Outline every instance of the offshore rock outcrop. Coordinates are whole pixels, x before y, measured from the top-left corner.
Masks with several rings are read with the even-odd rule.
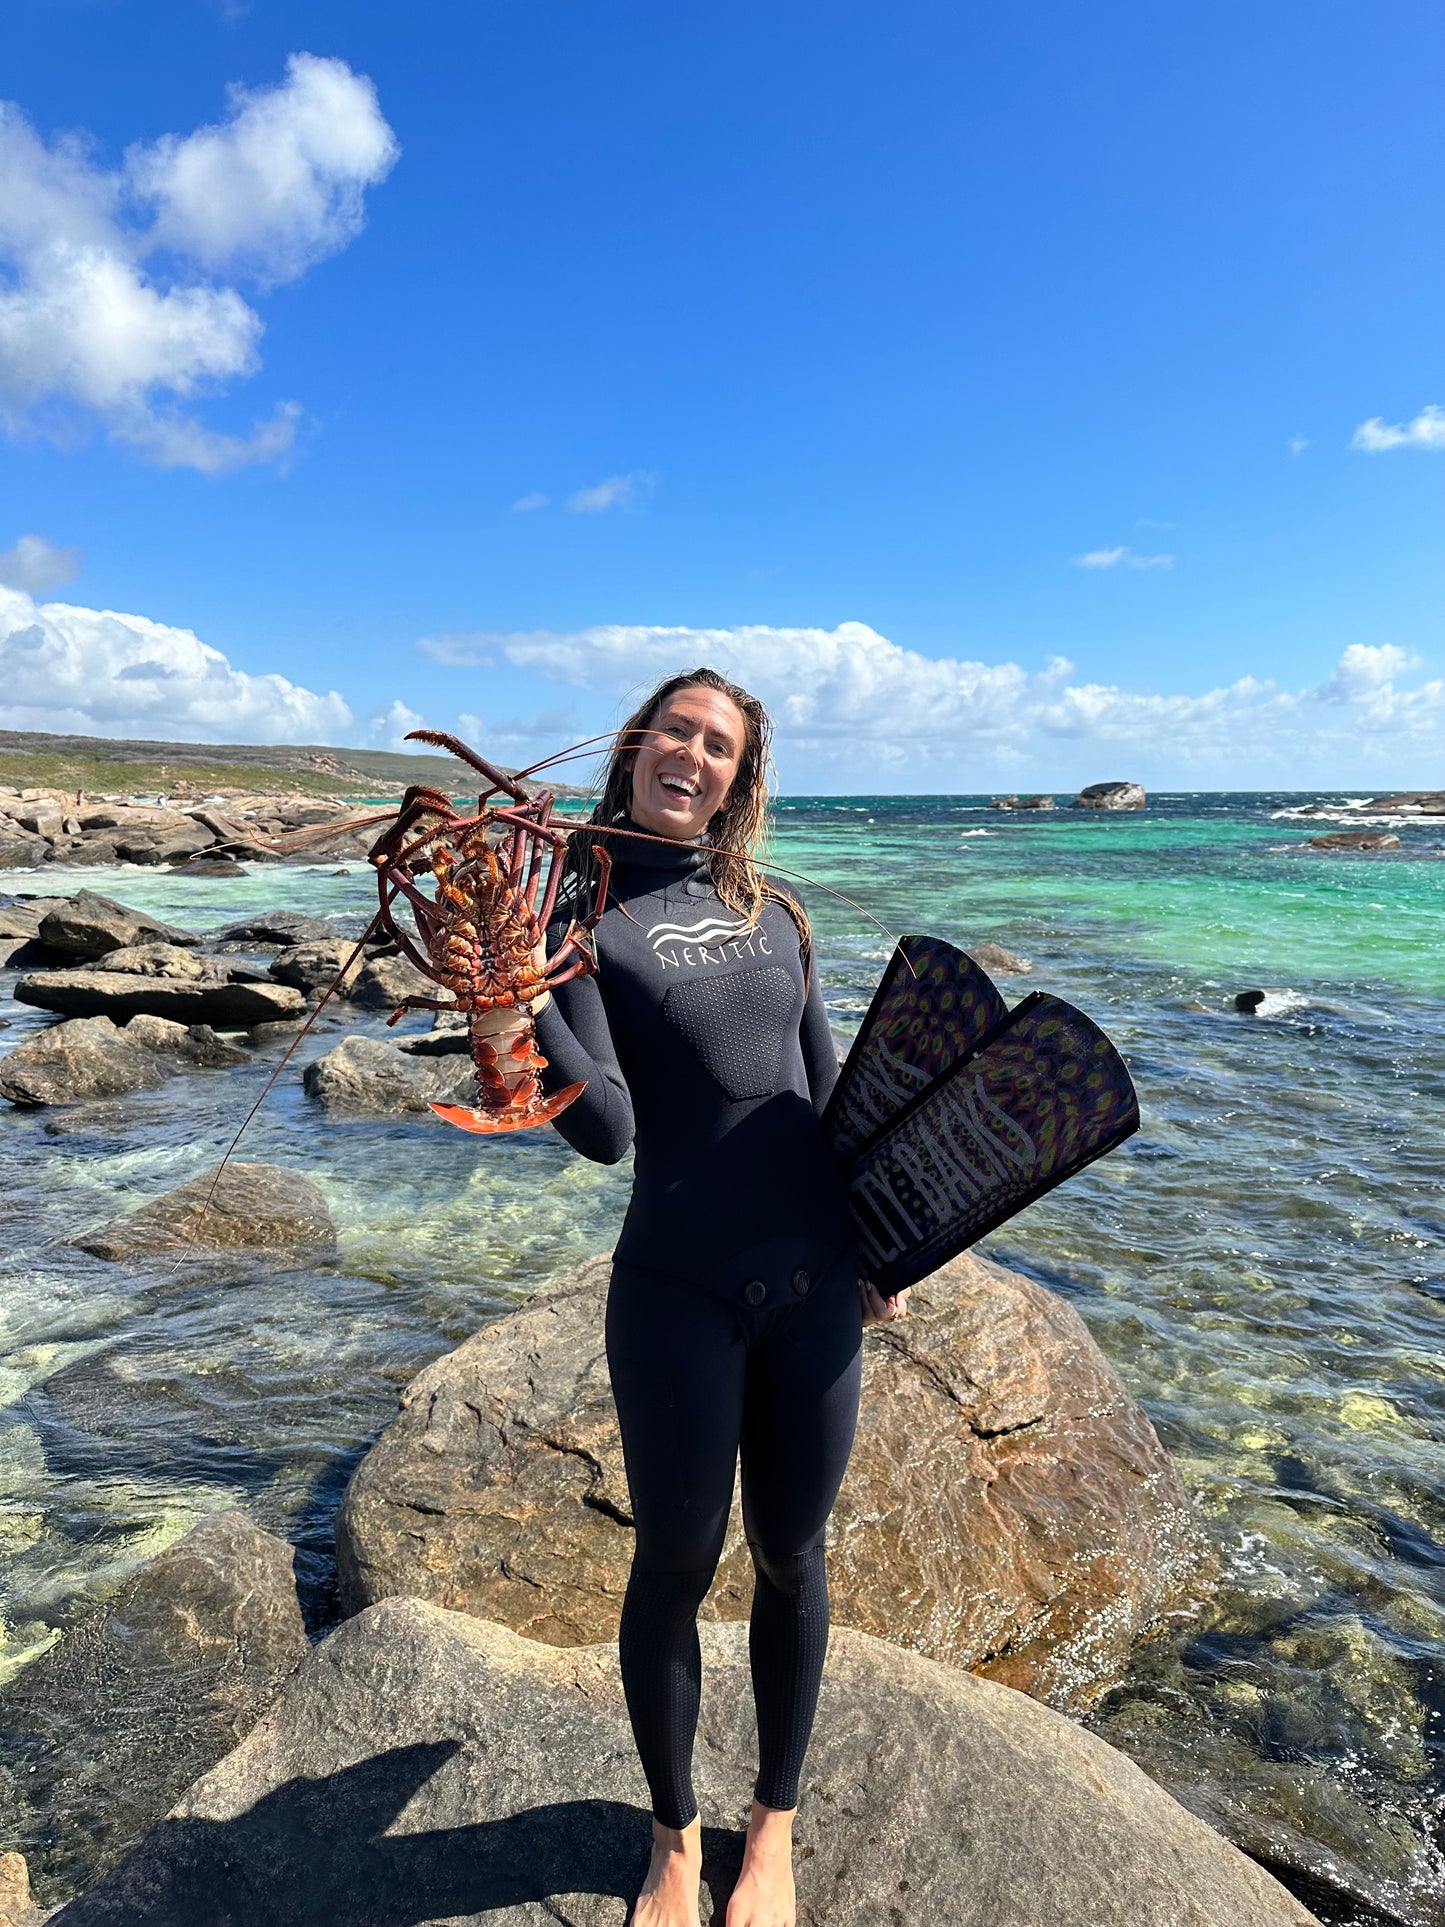
[[[311,1927],[570,1922],[573,1927],[621,1927],[647,1864],[646,1802],[611,1647],[561,1652],[413,1599],[384,1601],[339,1629],[303,1661],[260,1724],[117,1867],[58,1916],[66,1927]],[[959,1927],[1308,1927],[1314,1918],[1275,1881],[1157,1788],[1118,1752],[1025,1696],[844,1629],[835,1634],[806,1772],[798,1836],[799,1927],[942,1923]],[[705,1692],[695,1771],[703,1819],[704,1921],[720,1922],[736,1872],[755,1759],[745,1631],[705,1627]]]
[[[1119,1674],[1135,1643],[1192,1597],[1203,1567],[1202,1535],[1171,1460],[1070,1306],[1029,1279],[967,1254],[915,1287],[911,1317],[867,1336],[859,1436],[829,1531],[829,1568],[835,1620],[946,1661],[983,1670],[1062,1706],[1085,1705]],[[337,1523],[342,1592],[353,1612],[388,1595],[414,1594],[564,1647],[614,1637],[633,1544],[626,1480],[603,1350],[602,1313],[610,1261],[587,1262],[425,1369],[406,1387],[400,1412],[353,1475]],[[746,1616],[752,1572],[736,1510],[707,1612],[726,1621]]]
[[[1113,781],[1093,784],[1081,789],[1071,808],[1116,811],[1131,811],[1147,808],[1147,794],[1139,784],[1125,781]]]

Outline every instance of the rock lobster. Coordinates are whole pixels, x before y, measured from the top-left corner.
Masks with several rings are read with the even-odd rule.
[[[590,934],[605,909],[611,862],[603,846],[593,845],[598,875],[590,907],[571,924],[549,959],[538,963],[546,929],[555,911],[568,835],[550,824],[556,797],[545,789],[530,797],[519,783],[450,734],[421,728],[410,737],[433,744],[471,765],[487,782],[474,814],[461,815],[443,791],[422,784],[407,788],[394,820],[368,853],[377,873],[380,906],[376,923],[417,969],[450,994],[452,1000],[408,995],[392,1013],[390,1025],[412,1010],[458,1013],[467,1018],[469,1050],[479,1089],[476,1108],[432,1102],[429,1109],[460,1129],[492,1135],[549,1123],[586,1088],[580,1081],[544,1097],[539,1082],[546,1063],[536,1044],[532,1004],[550,990],[598,967]],[[399,896],[411,909],[416,937],[397,921],[395,907]],[[417,868],[431,868],[436,888],[430,896],[417,884]],[[499,1026],[487,1021],[496,1011],[517,1011],[517,1021]],[[499,794],[511,800],[495,807],[489,800]]]

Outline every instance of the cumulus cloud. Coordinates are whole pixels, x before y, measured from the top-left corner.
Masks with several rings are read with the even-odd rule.
[[[1304,452],[1310,445],[1309,439],[1303,435],[1297,434],[1290,437],[1287,444],[1291,453],[1297,456]]]
[[[1088,552],[1071,558],[1073,566],[1096,570],[1110,569],[1123,566],[1133,569],[1172,569],[1175,559],[1172,554],[1162,553],[1143,555],[1123,545]]]
[[[1376,453],[1407,447],[1438,451],[1445,450],[1445,408],[1434,404],[1426,406],[1416,418],[1404,424],[1387,425],[1381,417],[1371,418],[1357,427],[1350,446],[1357,451]]]
[[[428,746],[409,743],[405,740],[409,732],[426,726],[426,718],[395,697],[389,705],[372,713],[368,718],[362,737],[362,745],[391,751],[428,753]]]
[[[22,534],[10,548],[0,553],[0,585],[30,594],[42,594],[73,579],[80,570],[81,552],[75,547],[60,547],[35,534]]]
[[[245,436],[224,435],[199,423],[185,405],[257,371],[263,320],[230,280],[248,279],[264,287],[292,279],[348,242],[362,226],[364,190],[384,178],[399,152],[370,82],[339,60],[297,54],[288,61],[285,81],[267,90],[232,89],[226,122],[128,149],[121,169],[103,168],[80,136],[61,136],[48,146],[14,104],[0,104],[0,362],[0,418],[11,433],[41,431],[63,440],[91,421],[154,462],[212,473],[283,456],[294,442],[299,406],[286,401]]]
[[[22,590],[0,589],[0,726],[13,729],[161,739],[269,743],[343,740],[353,721],[351,709],[336,691],[321,695],[276,674],[253,675],[233,667],[222,652],[203,643],[193,632],[138,616],[57,603],[40,604]]]
[[[1353,644],[1319,687],[1288,691],[1253,676],[1197,693],[1166,695],[1080,680],[1068,659],[1053,657],[1037,672],[1013,664],[924,657],[857,622],[831,629],[754,626],[727,629],[610,625],[569,633],[451,635],[422,647],[435,660],[452,664],[507,663],[622,704],[663,676],[707,662],[756,692],[770,708],[780,742],[859,780],[871,767],[945,765],[962,757],[1004,768],[1060,753],[1062,743],[1129,746],[1152,755],[1163,744],[1181,767],[1248,761],[1261,778],[1288,759],[1352,748],[1364,739],[1405,739],[1422,744],[1445,733],[1445,680],[1401,686],[1412,659],[1395,645]]]
[[[607,478],[593,486],[579,490],[569,498],[568,507],[573,513],[600,513],[611,509],[640,506],[650,486],[650,477],[641,471]]]

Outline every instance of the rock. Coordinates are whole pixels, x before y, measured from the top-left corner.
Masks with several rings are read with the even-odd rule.
[[[1373,799],[1364,806],[1368,812],[1391,813],[1417,812],[1428,815],[1445,815],[1445,791],[1395,793]]]
[[[126,1040],[140,1047],[197,1067],[219,1067],[250,1061],[250,1052],[219,1037],[209,1026],[201,1024],[186,1026],[154,1015],[142,1014],[131,1018],[121,1033]]]
[[[66,1910],[64,1927],[208,1927],[253,1922],[282,1927],[571,1922],[573,1927],[621,1927],[648,1861],[646,1803],[611,1647],[564,1654],[415,1600],[392,1600],[339,1628],[300,1664],[261,1723],[120,1864]],[[845,1630],[834,1634],[796,1832],[800,1924],[866,1927],[1310,1927],[1313,1918],[1277,1883],[1100,1740],[1019,1694]],[[755,1759],[745,1633],[706,1629],[704,1706],[695,1770],[704,1823],[704,1921],[720,1922],[737,1869]]]
[[[159,1087],[171,1074],[169,1068],[118,1029],[108,1017],[98,1016],[59,1023],[24,1042],[0,1061],[0,1094],[19,1107],[72,1103]]]
[[[267,1048],[278,1043],[289,1043],[295,1039],[303,1019],[299,1018],[280,1020],[252,1026],[249,1031],[249,1039],[253,1048]]]
[[[990,806],[993,810],[1010,811],[1019,808],[1019,798],[1013,795],[999,797],[994,799]]]
[[[1401,838],[1393,833],[1361,830],[1329,833],[1308,838],[1309,847],[1325,851],[1371,852],[1401,848]]]
[[[469,1036],[467,1027],[463,1024],[455,1027],[435,1028],[430,1032],[404,1038],[398,1041],[396,1048],[405,1054],[421,1057],[437,1057],[467,1054],[469,1047]]]
[[[1201,1563],[1202,1535],[1170,1459],[1069,1305],[1029,1279],[966,1255],[915,1287],[910,1319],[867,1336],[859,1436],[829,1531],[829,1567],[835,1619],[956,1665],[984,1669],[1058,1704],[1084,1705],[1118,1677],[1134,1643],[1193,1594]],[[587,1262],[425,1369],[405,1389],[400,1412],[353,1474],[337,1520],[341,1589],[352,1610],[403,1592],[484,1617],[557,1645],[585,1644],[615,1633],[633,1542],[626,1479],[602,1345],[608,1259]],[[747,1615],[752,1572],[736,1511],[707,1613],[732,1620]]]
[[[218,934],[221,941],[285,949],[316,941],[335,941],[337,934],[334,927],[323,919],[283,909],[259,913],[241,922],[227,927]]]
[[[78,1847],[90,1866],[112,1864],[137,1832],[163,1815],[190,1783],[242,1739],[309,1648],[295,1587],[293,1549],[234,1510],[215,1516],[142,1566],[110,1603],[45,1651],[0,1691],[0,1741],[9,1770],[0,1784],[0,1822],[6,1838],[23,1840],[39,1875],[61,1878]]]
[[[303,1081],[306,1092],[330,1111],[426,1113],[431,1102],[474,1105],[478,1094],[469,1058],[421,1059],[403,1054],[395,1045],[379,1039],[352,1036],[306,1067]]]
[[[122,973],[188,983],[211,983],[229,981],[231,966],[225,962],[167,942],[144,941],[109,952],[96,966],[97,971]],[[265,981],[262,973],[250,972],[254,980]]]
[[[214,1168],[73,1241],[81,1249],[113,1262],[129,1262],[183,1250],[292,1252],[333,1248],[336,1232],[324,1199],[318,1188],[298,1172],[268,1164],[230,1160],[217,1182]]]
[[[1040,811],[1052,811],[1058,808],[1056,800],[1052,795],[1040,794],[1019,799],[1017,806],[1021,810]]]
[[[66,833],[63,826],[62,812],[55,806],[37,805],[17,811],[12,819],[21,829],[51,841]]]
[[[336,937],[334,933],[321,940],[311,940],[280,952],[270,965],[270,974],[276,981],[294,986],[312,1000],[328,991],[349,961],[351,966],[336,993],[345,996],[364,966],[364,953],[353,956],[357,946],[354,942]]]
[[[1031,961],[1022,957],[991,941],[984,941],[974,945],[965,953],[985,971],[1010,976],[1031,974],[1034,967]]]
[[[182,860],[212,846],[214,842],[212,835],[198,825],[187,823],[158,835],[130,833],[121,835],[116,846],[121,860],[139,865],[150,866]]]
[[[302,1013],[305,999],[293,988],[268,982],[199,980],[189,981],[97,968],[34,972],[19,979],[13,994],[18,1001],[70,1015],[109,1015],[122,1022],[141,1014],[165,1017],[182,1024],[206,1023],[223,1028],[244,1028]]]
[[[421,973],[402,955],[370,957],[356,979],[351,995],[353,1002],[363,1009],[392,1010],[409,996],[436,998],[448,995],[441,987]]]
[[[36,866],[47,861],[51,852],[49,843],[43,838],[21,830],[13,821],[6,819],[0,826],[0,868],[19,868]]]
[[[39,1927],[47,1916],[32,1900],[27,1863],[23,1854],[13,1851],[0,1852],[0,1927]]]
[[[230,857],[202,855],[184,860],[174,865],[174,875],[208,878],[240,878],[251,874],[244,866]]]
[[[1142,787],[1136,783],[1115,781],[1090,785],[1081,790],[1072,807],[1076,808],[1121,811],[1141,810],[1147,807],[1147,797]]]
[[[51,948],[76,958],[95,958],[124,947],[156,941],[185,946],[197,945],[201,939],[193,933],[173,929],[101,895],[83,890],[57,907],[43,919],[38,935]]]
[[[121,860],[115,842],[99,837],[86,837],[81,839],[55,846],[51,856],[52,865],[96,867],[115,865]]]
[[[50,911],[69,903],[70,899],[57,897],[19,899],[0,909],[0,939],[38,937],[41,922]]]

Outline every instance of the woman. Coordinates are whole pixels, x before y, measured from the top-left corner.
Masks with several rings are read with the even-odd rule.
[[[829,1627],[823,1537],[851,1447],[857,1409],[861,1323],[897,1317],[907,1307],[860,1283],[844,1191],[817,1124],[838,1072],[802,904],[735,853],[756,854],[765,824],[769,723],[761,704],[710,669],[665,680],[620,732],[594,818],[660,839],[606,838],[614,866],[609,906],[596,931],[599,972],[564,986],[537,1016],[548,1090],[583,1081],[586,1088],[555,1126],[582,1155],[612,1164],[635,1143],[634,1189],[615,1255],[605,1330],[637,1536],[620,1629],[621,1676],[654,1811],[652,1863],[633,1918],[637,1927],[697,1927],[702,1835],[690,1777],[701,1673],[696,1618],[723,1546],[739,1452],[745,1525],[756,1573],[749,1640],[761,1761],[741,1874],[727,1911],[727,1927],[791,1927],[796,1916],[790,1851],[799,1777],[813,1719]],[[588,901],[590,856],[581,856],[572,905]],[[555,948],[570,911],[548,933]]]

